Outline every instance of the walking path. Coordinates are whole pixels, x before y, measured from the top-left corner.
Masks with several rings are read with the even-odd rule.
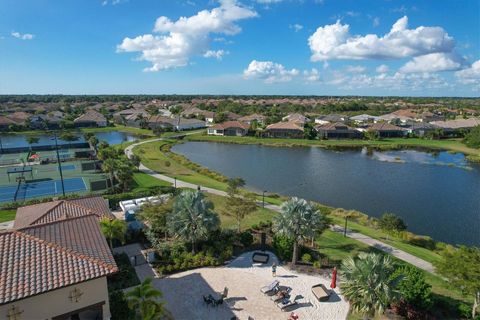
[[[347,230],[347,236],[358,241],[392,255],[399,259],[409,263],[421,269],[431,273],[435,273],[433,265],[431,263],[403,251],[395,248],[378,240],[359,233]],[[173,184],[176,183],[177,188],[184,188],[197,189],[199,185],[197,185],[173,178],[157,173],[141,164],[140,164],[139,169],[140,171],[158,179],[169,182]],[[125,153],[129,158],[133,153],[132,149],[139,145],[146,143],[163,140],[163,138],[155,138],[157,139],[148,140],[133,144],[129,146],[125,149]],[[227,196],[226,192],[220,190],[202,186],[200,186],[201,190],[213,194],[221,196]],[[265,208],[278,212],[280,212],[280,206],[271,204],[265,204]],[[335,225],[331,228],[333,232],[343,233],[343,228],[337,225]],[[258,204],[263,205],[260,201]]]

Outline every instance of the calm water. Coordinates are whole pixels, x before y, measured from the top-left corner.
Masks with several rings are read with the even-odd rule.
[[[139,137],[129,133],[114,131],[110,132],[100,132],[94,133],[100,141],[105,141],[112,145],[119,144],[126,141],[133,141]],[[19,134],[15,135],[1,134],[0,138],[3,148],[18,147],[27,147],[29,146],[26,140],[26,136]],[[53,137],[45,134],[40,134],[35,137],[39,138],[39,142],[33,145],[51,145],[55,143],[50,139]],[[74,142],[84,142],[83,134],[76,134],[80,139]],[[58,142],[60,144],[67,144],[70,142],[65,142],[59,139]]]
[[[200,142],[189,142],[174,146],[173,151],[184,155],[193,161],[231,177],[243,177],[250,188],[310,199],[332,206],[358,210],[377,217],[386,212],[392,212],[402,217],[408,225],[408,229],[414,233],[430,235],[435,239],[456,244],[480,245],[480,166],[467,162],[462,154],[452,154],[441,152],[433,154],[411,150],[407,151],[375,152],[369,155],[366,150],[332,151],[311,147],[285,148]]]

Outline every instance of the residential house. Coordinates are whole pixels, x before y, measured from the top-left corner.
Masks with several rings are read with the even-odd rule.
[[[49,115],[40,114],[38,115],[34,115],[29,118],[29,125],[31,129],[43,129],[47,128],[51,129],[55,129],[59,128],[62,121],[62,119],[58,117],[48,114]]]
[[[139,109],[140,110],[136,110],[136,112],[123,116],[123,124],[126,126],[138,128],[144,128],[148,126],[148,119],[150,118],[150,114],[147,112],[143,110]]]
[[[390,113],[378,117],[375,122],[377,123],[382,122],[388,122],[394,124],[404,124],[408,122],[415,121],[415,119],[413,118],[401,115],[398,115],[394,113]]]
[[[466,119],[461,119],[442,121],[435,121],[430,123],[432,124],[442,128],[443,129],[455,131],[465,130],[469,130],[477,126],[480,126],[480,118],[470,118]]]
[[[13,229],[0,233],[0,307],[0,313],[7,319],[52,319],[56,320],[77,319],[110,319],[109,297],[106,277],[117,272],[118,268],[100,228],[98,220],[97,204],[101,207],[100,211],[104,210],[105,199],[99,197],[42,203],[26,207],[19,208]]]
[[[249,115],[238,118],[238,121],[246,123],[249,125],[256,121],[257,123],[262,124],[265,122],[266,118],[266,116],[259,114],[251,114],[253,115]]]
[[[104,115],[97,111],[93,110],[89,109],[91,110],[88,110],[82,115],[73,120],[75,128],[76,127],[106,127],[107,125],[107,120]]]
[[[301,114],[297,113],[292,113],[282,118],[282,121],[295,123],[299,124],[303,129],[304,124],[310,121],[310,119]]]
[[[193,118],[189,119],[181,117],[172,118],[170,117],[165,117],[160,115],[156,115],[152,116],[148,119],[148,127],[152,129],[160,128],[165,129],[169,129],[179,131],[195,129],[204,128],[207,126],[205,121]]]
[[[0,116],[0,129],[1,131],[5,131],[9,130],[10,126],[14,126],[18,125],[16,122],[5,116]]]
[[[392,137],[402,137],[406,134],[406,130],[400,127],[394,125],[387,122],[382,122],[380,123],[375,123],[368,126],[367,131],[372,132],[377,132],[379,137],[383,138]]]
[[[15,122],[18,124],[16,125],[24,126],[29,118],[31,117],[31,114],[26,112],[20,111],[16,111],[18,112],[13,112],[13,113],[8,115],[8,119],[9,118]]]
[[[332,123],[343,122],[347,120],[349,118],[345,115],[337,114],[329,114],[331,115],[326,115],[315,118],[315,123],[318,124],[325,124]]]
[[[303,138],[304,134],[304,128],[300,124],[293,122],[279,122],[267,126],[265,130],[265,136],[273,138]]]
[[[315,126],[315,130],[317,131],[319,138],[324,139],[349,139],[362,138],[362,133],[356,129],[352,127],[350,127],[345,124],[341,122],[337,122],[335,123],[329,123]]]
[[[229,121],[217,124],[209,127],[207,131],[208,135],[233,136],[245,136],[248,132],[249,124],[243,122],[237,121]]]
[[[408,123],[404,126],[403,127],[409,134],[413,134],[416,136],[420,137],[424,137],[427,133],[432,132],[436,130],[442,129],[442,128],[438,126],[431,123],[423,122],[419,122],[413,121]]]
[[[215,113],[211,111],[203,110],[200,109],[196,107],[190,107],[185,109],[185,110],[181,112],[181,116],[188,118],[195,117],[200,118],[204,118],[207,125],[211,125],[214,121]]]
[[[354,123],[358,125],[366,125],[366,124],[374,122],[378,120],[378,118],[379,117],[366,114],[363,114],[351,117],[350,116],[350,120]]]

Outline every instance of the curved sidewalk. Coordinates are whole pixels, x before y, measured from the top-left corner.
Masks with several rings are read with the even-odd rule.
[[[350,231],[347,230],[347,236],[358,241],[392,255],[397,258],[413,265],[423,270],[431,273],[435,273],[433,265],[431,263],[375,239],[359,233]],[[175,183],[175,179],[158,173],[148,168],[141,163],[138,169],[142,172],[156,178],[173,184]],[[133,154],[133,148],[139,145],[156,141],[164,140],[164,138],[157,138],[132,144],[125,149],[126,156],[129,157]],[[186,188],[197,189],[199,185],[197,185],[176,179],[176,186],[180,188]],[[206,191],[206,192],[221,196],[226,196],[227,192],[203,186],[200,186],[202,191]],[[265,208],[275,211],[280,212],[280,206],[271,204],[265,204]],[[335,225],[331,228],[333,232],[343,233],[343,228],[337,225]],[[260,201],[258,205],[262,205]]]

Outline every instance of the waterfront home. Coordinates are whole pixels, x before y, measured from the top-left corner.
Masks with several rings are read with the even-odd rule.
[[[295,122],[280,122],[268,125],[265,130],[265,136],[273,138],[303,138],[304,134],[304,130],[303,126]]]
[[[123,110],[114,113],[113,116],[113,120],[115,123],[134,127],[139,127],[138,121],[135,119],[139,118],[144,117],[148,118],[150,115],[144,109],[140,109],[131,108]]]
[[[413,134],[416,136],[420,137],[424,137],[427,133],[432,132],[436,130],[442,129],[442,128],[438,126],[431,123],[413,121],[408,123],[404,126],[403,127],[409,134]]]
[[[61,118],[51,115],[45,115],[39,114],[41,115],[34,115],[29,118],[29,127],[32,129],[43,129],[47,128],[54,129],[59,128],[60,124],[62,120]]]
[[[93,110],[88,110],[82,115],[73,120],[75,128],[76,127],[106,127],[107,125],[107,120],[104,115],[97,111]]]
[[[322,125],[323,124],[333,123],[342,122],[346,121],[348,118],[347,116],[339,114],[328,114],[330,115],[326,115],[315,118],[315,123],[318,124]]]
[[[16,126],[18,125],[16,122],[9,118],[5,116],[0,116],[0,129],[1,131],[5,131],[9,130],[10,126]]]
[[[305,124],[306,123],[310,121],[310,119],[301,114],[297,113],[292,113],[282,118],[282,121],[287,122],[297,123],[303,127]]]
[[[435,121],[431,123],[442,128],[443,129],[449,129],[455,131],[464,130],[468,130],[480,125],[480,118],[470,118],[466,119],[449,120],[445,121]]]
[[[251,114],[253,115],[249,115],[238,118],[238,121],[240,121],[248,124],[249,125],[256,121],[257,123],[262,124],[265,122],[266,118],[266,116],[259,114]]]
[[[181,112],[181,116],[189,118],[194,117],[200,118],[204,118],[207,125],[211,125],[214,121],[215,113],[211,111],[203,110],[200,109],[196,107],[190,107]]]
[[[246,123],[238,121],[229,121],[217,124],[209,127],[207,131],[208,135],[231,136],[245,136],[248,132],[250,126]]]
[[[366,130],[370,132],[377,132],[379,137],[381,138],[394,137],[402,137],[406,134],[406,130],[400,127],[394,125],[387,122],[383,122],[381,123],[375,123],[368,126]]]
[[[24,126],[29,118],[32,116],[31,114],[26,112],[21,111],[17,111],[8,115],[8,118],[12,120],[18,124],[16,125],[19,125]]]
[[[147,121],[149,128],[153,129],[158,128],[169,129],[179,131],[197,129],[206,127],[206,122],[202,120],[196,119],[195,118],[189,119],[177,116],[176,118],[166,117],[160,115],[156,115],[150,117]]]
[[[138,128],[144,128],[148,126],[148,119],[150,118],[150,114],[147,112],[143,110],[140,109],[135,112],[134,113],[123,116],[123,122],[120,124],[124,124],[126,126]]]
[[[354,123],[358,125],[366,125],[366,124],[374,122],[378,120],[378,118],[379,117],[366,114],[363,114],[351,117],[350,116],[350,120]]]
[[[106,277],[118,271],[115,261],[100,228],[97,215],[89,210],[96,204],[102,206],[101,201],[85,199],[69,201],[66,207],[62,201],[49,202],[30,206],[26,209],[19,208],[20,215],[15,221],[15,228],[0,233],[0,250],[2,254],[0,258],[0,313],[8,319],[110,319],[109,297]],[[86,201],[87,207],[81,206]]]
[[[315,126],[315,130],[316,130],[320,139],[349,139],[362,138],[362,133],[356,129],[348,126],[340,121],[336,123],[331,123],[323,124]]]

